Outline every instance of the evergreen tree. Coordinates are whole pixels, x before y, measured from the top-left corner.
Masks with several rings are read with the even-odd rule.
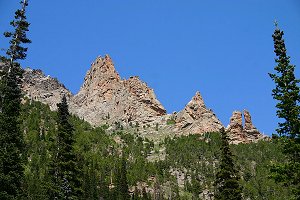
[[[277,133],[281,136],[284,143],[284,152],[288,158],[288,162],[275,166],[271,170],[273,173],[273,178],[278,182],[282,182],[286,185],[294,186],[295,198],[300,200],[300,128],[300,107],[299,105],[300,97],[299,93],[300,89],[298,85],[300,79],[296,79],[294,72],[295,70],[295,65],[290,65],[290,57],[288,56],[283,37],[284,32],[279,29],[276,22],[276,27],[272,36],[274,43],[274,51],[277,57],[275,60],[277,64],[275,67],[276,73],[272,74],[269,74],[273,81],[275,82],[276,88],[272,90],[272,97],[279,102],[276,104],[277,110],[277,116],[284,120],[278,123]]]
[[[56,151],[53,156],[53,160],[50,169],[51,181],[50,185],[51,189],[50,194],[50,199],[68,199],[72,200],[77,199],[82,195],[82,189],[81,172],[79,168],[76,156],[74,150],[73,146],[75,141],[74,138],[74,127],[70,124],[69,119],[70,114],[69,113],[67,101],[65,96],[63,96],[61,103],[57,104],[58,109],[58,113],[57,126],[58,124],[57,146]]]
[[[226,133],[224,127],[220,130],[222,142],[220,150],[221,150],[221,154],[219,170],[216,175],[215,186],[216,186],[215,195],[215,199],[218,200],[237,200],[242,199],[242,188],[239,183],[240,175],[239,177],[238,171],[235,166],[233,158],[235,158],[234,157],[230,149],[229,143],[229,139]]]
[[[97,184],[99,184],[98,188],[99,188],[100,199],[109,199],[109,189],[108,185],[105,181],[105,174],[102,170],[101,175],[99,178],[99,183]]]
[[[121,162],[121,166],[118,171],[117,178],[117,185],[118,199],[121,200],[126,200],[130,199],[128,184],[127,175],[127,169],[125,157],[124,152],[122,154]]]
[[[21,3],[22,8],[17,10],[15,13],[15,19],[10,24],[14,27],[14,32],[5,32],[3,36],[10,38],[10,48],[6,51],[7,57],[1,57],[1,61],[5,64],[1,67],[0,88],[0,199],[14,199],[21,195],[22,195],[22,183],[24,179],[24,165],[26,158],[24,154],[25,147],[24,143],[23,136],[20,130],[20,123],[19,119],[20,115],[21,90],[20,88],[22,72],[21,68],[17,60],[24,59],[26,58],[26,53],[27,49],[21,45],[32,42],[26,37],[26,33],[28,30],[29,24],[26,20],[26,16],[25,15],[28,4],[26,0]]]

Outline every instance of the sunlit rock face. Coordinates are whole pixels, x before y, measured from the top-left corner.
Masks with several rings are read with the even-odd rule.
[[[137,76],[131,77],[127,80],[122,80],[116,71],[113,63],[110,57],[107,54],[104,58],[99,56],[94,62],[85,77],[84,82],[79,92],[72,99],[74,106],[71,108],[72,112],[83,118],[94,125],[98,125],[105,122],[111,123],[116,122],[122,122],[127,123],[136,121],[143,122],[151,121],[152,118],[158,116],[165,115],[166,111],[159,101],[157,100],[153,90],[147,86],[147,84],[140,80]]]
[[[249,112],[250,111],[244,110],[243,113],[239,111],[234,111],[230,119],[230,122],[226,129],[229,134],[232,143],[244,143],[255,142],[262,139],[266,139],[267,137],[259,132],[254,126],[252,123],[251,116]],[[244,126],[243,123],[243,115],[244,117]]]
[[[56,104],[60,102],[63,95],[66,95],[71,113],[76,115],[95,126],[106,124],[112,126],[117,123],[122,124],[125,128],[132,124],[139,124],[148,127],[159,127],[161,134],[167,134],[171,133],[177,135],[200,134],[208,132],[218,132],[223,126],[213,111],[206,106],[200,92],[197,92],[181,111],[171,114],[167,114],[165,109],[156,97],[154,91],[144,82],[137,76],[132,76],[128,80],[122,79],[116,70],[112,60],[108,55],[97,57],[87,72],[82,85],[78,93],[74,95],[61,83],[57,79],[46,75],[40,70],[34,70],[28,68],[24,70],[22,88],[24,94],[28,99],[40,101],[50,106],[51,110],[57,110]],[[266,138],[252,125],[250,112],[244,110],[243,114],[239,111],[234,111],[227,129],[231,139],[232,143],[244,143],[256,141]],[[157,134],[157,128],[144,130],[148,134]],[[166,123],[170,119],[172,123]],[[3,68],[0,62],[0,69]],[[243,115],[244,117],[244,126],[243,123]]]
[[[197,134],[195,133],[199,134],[207,132],[218,132],[223,126],[219,119],[216,116],[212,111],[211,109],[206,108],[206,106],[199,91],[195,95],[191,100],[185,107],[185,108],[176,115],[176,125],[179,129],[184,131],[186,133]]]

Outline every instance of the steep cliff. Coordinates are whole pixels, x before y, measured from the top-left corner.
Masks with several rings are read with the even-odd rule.
[[[153,90],[148,87],[146,83],[142,82],[138,77],[132,77],[127,80],[122,80],[116,71],[113,63],[110,57],[107,54],[104,58],[98,57],[87,73],[80,91],[76,94],[72,100],[75,105],[71,107],[71,111],[94,125],[98,125],[102,123],[115,123],[113,122],[127,123],[135,121],[143,122],[147,122],[151,121],[153,117],[158,116],[165,115],[166,111],[159,101],[157,100]]]

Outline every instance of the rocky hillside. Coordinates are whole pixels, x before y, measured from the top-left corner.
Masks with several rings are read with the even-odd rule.
[[[196,92],[195,96],[187,104],[183,110],[171,114],[167,114],[163,106],[156,97],[153,89],[149,88],[146,83],[140,80],[138,76],[132,76],[127,80],[120,77],[114,66],[112,59],[107,55],[104,57],[99,57],[93,62],[84,79],[84,82],[78,94],[74,95],[62,84],[56,79],[46,75],[40,70],[25,69],[23,85],[23,90],[26,96],[31,99],[40,101],[49,105],[52,110],[56,110],[56,105],[60,100],[62,95],[66,95],[69,101],[71,112],[95,126],[105,124],[111,125],[118,124],[124,127],[132,127],[132,124],[138,124],[144,127],[157,127],[151,133],[156,132],[158,127],[165,132],[171,132],[176,135],[201,134],[207,132],[211,132],[218,131],[223,125],[212,110],[207,108],[199,92]],[[251,117],[248,111],[244,111],[245,123],[243,127],[242,113],[235,111],[227,128],[234,143],[256,141],[265,137],[252,125]]]

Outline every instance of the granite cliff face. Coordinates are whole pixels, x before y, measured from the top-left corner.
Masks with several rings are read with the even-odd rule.
[[[66,94],[69,104],[71,113],[75,114],[95,126],[105,124],[113,126],[117,123],[130,128],[131,124],[139,124],[145,127],[156,127],[146,132],[157,135],[157,126],[164,132],[171,132],[177,135],[188,134],[201,134],[207,132],[219,131],[223,126],[211,109],[207,108],[199,92],[187,103],[183,110],[172,114],[167,114],[165,109],[157,99],[153,90],[148,87],[146,83],[140,80],[138,76],[133,76],[128,79],[121,79],[119,74],[115,69],[113,62],[107,54],[105,57],[99,57],[93,62],[84,79],[84,82],[78,94],[74,95],[62,84],[56,79],[46,75],[40,70],[25,69],[23,77],[23,83],[22,88],[26,96],[30,99],[40,101],[49,105],[52,110],[57,109],[56,104],[60,101],[62,96]],[[234,112],[227,128],[233,143],[250,142],[264,138],[254,126],[253,126],[249,112],[245,110],[244,113],[245,123],[243,127],[242,113],[238,111]],[[172,123],[168,123],[171,119]]]
[[[71,111],[91,123],[97,125],[108,122],[109,123],[117,122],[126,123],[137,121],[144,123],[150,121],[157,116],[165,115],[166,111],[159,101],[157,100],[153,90],[148,87],[146,83],[142,82],[138,77],[131,77],[127,80],[122,80],[116,71],[110,57],[106,55],[104,58],[98,57],[92,65],[90,70],[88,71],[84,80],[84,83],[77,95],[73,97],[72,101],[74,105],[71,109]]]

